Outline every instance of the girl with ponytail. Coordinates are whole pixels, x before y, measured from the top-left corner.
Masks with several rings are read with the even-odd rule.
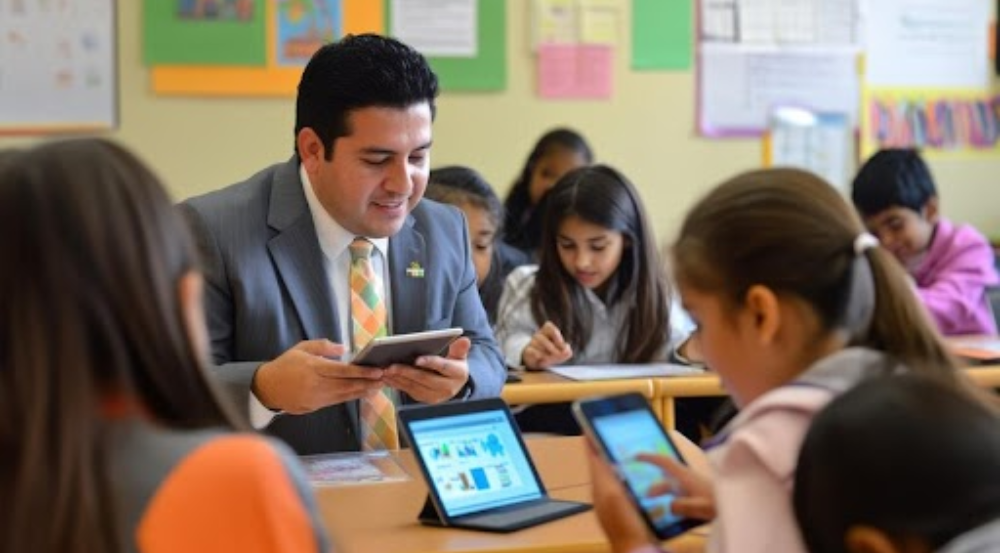
[[[715,188],[688,213],[671,252],[681,301],[698,327],[695,335],[708,368],[718,373],[740,412],[708,446],[713,473],[708,479],[660,456],[641,457],[663,469],[670,483],[652,488],[655,493],[671,488],[678,497],[671,506],[675,514],[713,520],[708,551],[805,553],[793,514],[791,492],[800,445],[814,415],[834,397],[875,374],[919,373],[950,386],[961,387],[960,374],[894,259],[867,233],[854,211],[830,185],[810,173],[791,169],[770,169],[741,174]],[[616,551],[655,550],[609,467],[591,456],[598,515]]]

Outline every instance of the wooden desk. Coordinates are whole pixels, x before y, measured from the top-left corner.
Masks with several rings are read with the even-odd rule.
[[[969,378],[978,385],[985,388],[1000,388],[1000,365],[983,365],[981,366],[972,366],[964,369],[964,371]]]
[[[575,381],[547,371],[521,372],[522,382],[505,385],[501,397],[510,405],[569,402],[582,398],[606,395],[617,395],[632,392],[639,393],[648,399],[658,418],[663,419],[662,403],[656,400],[653,380],[646,378],[593,381]]]
[[[386,552],[398,553],[465,552],[488,553],[606,553],[610,550],[593,510],[509,534],[494,534],[469,530],[433,528],[420,525],[415,518],[426,498],[427,490],[410,452],[403,450],[398,458],[411,477],[409,481],[316,489],[320,512],[336,544],[338,553],[363,553]],[[547,489],[556,498],[591,502],[591,494],[583,440],[578,437],[532,439],[528,441],[529,449]],[[694,531],[667,543],[672,551],[678,553],[694,553],[703,551],[706,542],[703,531]]]
[[[653,401],[660,403],[661,420],[666,428],[675,429],[675,398],[682,397],[699,397],[722,396],[727,394],[722,385],[718,375],[711,373],[701,375],[658,378],[653,379],[654,390]],[[1000,365],[976,365],[962,369],[969,378],[980,387],[987,388],[1000,388]]]
[[[660,419],[667,429],[676,429],[675,408],[675,398],[682,397],[699,397],[722,396],[727,395],[721,384],[719,377],[712,372],[693,376],[682,376],[657,378],[653,379],[654,390],[654,398],[659,404]]]
[[[995,364],[1000,357],[1000,337],[987,335],[966,335],[964,336],[953,336],[945,337],[945,342],[951,350],[953,354],[974,364]]]

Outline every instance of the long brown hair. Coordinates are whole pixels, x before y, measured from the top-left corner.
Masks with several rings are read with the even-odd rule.
[[[107,442],[110,425],[100,412],[109,394],[135,402],[155,422],[170,428],[234,427],[234,419],[218,401],[202,370],[202,354],[190,336],[178,295],[179,278],[194,267],[194,251],[187,231],[158,179],[128,151],[103,139],[80,139],[43,145],[14,155],[0,167],[0,257],[6,264],[0,272],[0,463],[0,495],[10,507],[0,519],[0,551],[65,552],[123,551],[131,545],[120,543],[109,482]]]
[[[593,315],[583,289],[563,266],[558,253],[557,238],[563,221],[572,216],[622,234],[626,241],[621,261],[610,281],[606,301],[609,306],[621,303],[628,307],[628,315],[618,343],[615,362],[628,363],[650,362],[665,346],[670,335],[669,306],[669,288],[646,214],[636,189],[623,175],[608,166],[598,165],[576,169],[563,176],[548,194],[540,252],[539,268],[531,297],[532,313],[537,322],[551,321],[560,329],[568,343],[577,351],[582,351],[591,338]]]
[[[688,213],[673,249],[674,265],[679,284],[718,295],[733,306],[741,304],[751,285],[764,285],[778,294],[789,294],[806,301],[817,313],[823,332],[842,331],[851,337],[852,344],[863,345],[886,352],[913,370],[955,380],[955,363],[909,285],[901,268],[889,252],[877,247],[856,252],[854,242],[865,230],[856,213],[830,185],[812,173],[791,169],[769,169],[742,174],[716,187]]]

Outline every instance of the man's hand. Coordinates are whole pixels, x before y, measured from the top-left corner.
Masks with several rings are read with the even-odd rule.
[[[561,332],[551,321],[547,321],[533,336],[531,340],[522,353],[522,361],[528,370],[541,370],[568,360],[572,357],[573,353],[571,346],[563,339]]]
[[[332,359],[344,355],[345,347],[327,340],[310,340],[299,343],[272,361],[263,364],[256,372],[251,389],[259,401],[268,408],[294,414],[303,414],[328,406],[362,398],[378,391],[383,385],[384,370],[348,364]]]
[[[394,364],[385,369],[384,382],[422,403],[431,404],[438,403],[452,399],[469,380],[469,369],[467,359],[471,346],[471,341],[464,337],[456,340],[449,347],[446,357],[436,356],[422,356],[415,361],[414,366]]]

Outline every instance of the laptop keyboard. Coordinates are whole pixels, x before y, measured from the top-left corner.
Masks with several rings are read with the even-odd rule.
[[[545,501],[531,505],[520,506],[480,515],[472,515],[460,518],[463,523],[479,525],[486,527],[504,527],[515,521],[530,520],[547,520],[569,510],[580,508],[576,504],[557,501]]]

